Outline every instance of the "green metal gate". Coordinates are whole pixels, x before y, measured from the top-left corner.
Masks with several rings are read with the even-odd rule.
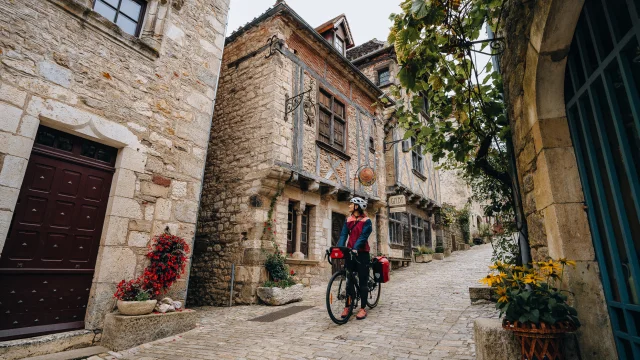
[[[589,221],[614,335],[620,359],[640,359],[640,219],[640,16],[640,0],[586,0],[574,37],[569,54],[565,82],[565,96],[570,130],[575,149],[586,202]]]

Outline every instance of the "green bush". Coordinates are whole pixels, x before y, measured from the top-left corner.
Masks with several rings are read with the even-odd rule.
[[[271,279],[276,282],[289,279],[290,276],[288,271],[288,267],[285,263],[286,258],[282,252],[276,250],[274,253],[267,254],[265,263],[265,267]]]
[[[284,280],[278,281],[273,281],[269,280],[264,283],[262,287],[272,287],[287,288],[297,284],[296,283],[293,279],[294,278],[289,278]]]
[[[442,246],[437,246],[435,249],[435,253],[444,253],[444,247]]]
[[[432,249],[426,246],[421,246],[417,249],[419,254],[432,254],[435,252]]]

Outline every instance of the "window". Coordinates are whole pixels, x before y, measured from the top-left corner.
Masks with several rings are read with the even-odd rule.
[[[417,140],[413,137],[411,138],[412,158],[412,168],[420,174],[424,174],[424,159],[422,146],[416,145]]]
[[[427,95],[423,92],[420,93],[421,101],[421,110],[425,113],[423,114],[428,115],[429,107],[429,102],[427,96]]]
[[[320,110],[319,115],[319,141],[323,142],[340,151],[345,151],[346,134],[345,111],[345,105],[334,99],[336,98],[322,89],[319,92],[319,101],[318,101]]]
[[[389,68],[383,68],[385,69],[378,70],[377,74],[378,86],[383,86],[389,84],[390,80],[390,73]]]
[[[297,202],[290,201],[288,206],[287,227],[287,254],[292,254],[296,252],[296,244],[298,240],[298,232],[297,225],[298,217]],[[306,256],[307,258],[308,256],[310,225],[309,221],[310,217],[311,206],[307,206],[301,216],[301,226],[299,235],[300,239],[300,252]]]
[[[341,38],[336,35],[335,38],[334,45],[337,50],[342,54],[344,55],[344,42]]]
[[[296,223],[295,202],[289,202],[288,210],[287,229],[287,254],[293,254],[295,251],[295,241],[294,243],[296,232]]]
[[[146,2],[143,0],[95,0],[94,10],[109,20],[116,24],[125,32],[136,37],[139,34],[141,27],[146,6]]]
[[[414,247],[425,246],[425,237],[424,220],[414,215],[411,215],[412,240],[412,246]]]
[[[403,243],[403,229],[402,222],[401,213],[389,213],[389,238],[391,244],[402,245]]]
[[[371,153],[375,153],[375,142],[373,137],[370,137],[369,140],[369,149]]]

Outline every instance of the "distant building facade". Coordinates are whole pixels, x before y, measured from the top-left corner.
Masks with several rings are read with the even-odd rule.
[[[411,258],[411,253],[419,247],[424,246],[434,249],[439,245],[449,250],[456,245],[444,241],[442,229],[436,226],[434,214],[438,212],[444,199],[441,193],[441,183],[440,173],[430,155],[417,145],[415,137],[404,140],[405,132],[397,123],[394,113],[395,106],[386,109],[384,116],[385,126],[386,195],[389,202],[389,253],[393,261],[399,263]],[[399,69],[394,47],[384,42],[374,39],[348,51],[348,57],[367,77],[383,90],[387,92],[391,86],[400,84],[397,76]],[[427,119],[428,105],[424,99],[423,112],[419,115],[423,121]],[[401,102],[409,101],[407,95],[394,101]]]

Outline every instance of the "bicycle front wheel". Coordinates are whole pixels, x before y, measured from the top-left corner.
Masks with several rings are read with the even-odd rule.
[[[347,293],[347,284],[346,273],[344,270],[334,273],[327,286],[326,299],[326,304],[327,310],[332,321],[337,324],[340,325],[347,323],[353,312],[353,301],[347,301],[349,296]],[[350,304],[348,314],[345,318],[341,316],[346,303]]]

